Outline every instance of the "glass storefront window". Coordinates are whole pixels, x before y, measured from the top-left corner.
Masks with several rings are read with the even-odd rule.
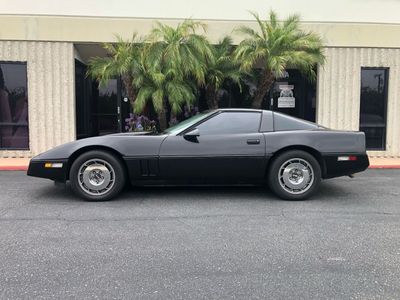
[[[388,80],[388,68],[362,68],[361,72],[360,123],[360,131],[364,131],[366,136],[366,142],[367,150],[385,150],[386,145],[386,118],[387,102]]]
[[[25,150],[29,149],[28,107],[27,78],[27,67],[26,63],[14,62],[0,62],[0,149],[6,150],[9,149],[20,149]]]

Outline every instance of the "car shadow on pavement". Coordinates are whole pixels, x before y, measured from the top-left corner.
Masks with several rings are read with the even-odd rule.
[[[173,199],[175,202],[176,200],[195,199],[200,201],[203,199],[209,200],[211,198],[214,200],[222,199],[241,200],[254,200],[258,199],[279,200],[267,187],[259,186],[156,186],[134,187],[127,185],[120,195],[111,201],[113,202],[124,201],[141,201],[154,199],[166,201]],[[60,202],[68,201],[71,202],[89,202],[75,195],[71,189],[69,183],[63,186],[51,184],[38,188],[33,195],[35,199],[46,200],[44,199]],[[94,201],[97,202],[110,202],[108,201]]]
[[[170,201],[184,201],[188,199],[195,201],[208,201],[212,198],[212,201],[224,200],[237,201],[286,201],[280,199],[271,192],[268,187],[264,186],[163,186],[133,187],[128,185],[120,195],[112,201],[139,201],[139,202],[155,200]],[[323,181],[318,191],[309,199],[304,201],[326,200],[329,201],[341,199],[350,199],[352,195],[351,189],[346,185],[341,184],[332,180],[327,181]],[[89,202],[74,195],[68,183],[62,186],[49,185],[40,189],[34,198],[41,199],[51,199],[52,201],[69,202]],[[103,203],[109,201],[99,201]]]

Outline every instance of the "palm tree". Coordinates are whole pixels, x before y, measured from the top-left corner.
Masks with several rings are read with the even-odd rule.
[[[219,102],[218,92],[221,88],[224,82],[229,79],[240,85],[240,81],[244,74],[239,68],[239,66],[232,58],[232,39],[227,36],[222,39],[219,43],[212,48],[212,57],[206,60],[205,89],[205,95],[207,103],[209,109],[214,109],[218,108],[218,100]]]
[[[159,65],[165,70],[180,70],[180,73],[187,77],[192,77],[200,84],[204,84],[205,76],[205,59],[212,57],[212,52],[210,44],[205,36],[197,33],[198,29],[205,31],[205,24],[188,19],[180,23],[175,28],[168,25],[157,22],[150,34],[148,39],[149,43],[146,52],[146,62],[151,65]]]
[[[124,85],[129,99],[132,106],[133,107],[137,95],[137,91],[132,84],[133,79],[140,68],[140,59],[142,50],[142,46],[135,33],[130,40],[125,41],[120,36],[116,36],[117,40],[117,43],[107,43],[103,45],[104,49],[108,52],[108,57],[98,57],[92,58],[89,62],[88,74],[98,80],[101,85],[105,85],[107,81],[120,75]]]
[[[210,44],[204,36],[196,33],[199,28],[204,28],[204,24],[190,20],[186,20],[174,28],[165,24],[157,23],[156,27],[152,30],[148,38],[142,54],[141,65],[141,74],[133,79],[134,86],[138,89],[138,96],[134,108],[136,112],[140,113],[145,107],[147,102],[151,101],[159,117],[160,129],[163,130],[167,127],[166,114],[169,106],[173,115],[181,113],[183,104],[192,105],[197,96],[195,96],[196,88],[193,79],[199,85],[204,84],[205,78],[205,60],[212,55]]]
[[[298,15],[292,15],[282,22],[278,22],[275,12],[271,11],[269,15],[269,20],[263,22],[256,13],[252,13],[258,24],[259,30],[258,32],[245,25],[236,30],[247,37],[240,43],[235,51],[234,57],[240,64],[241,70],[248,71],[259,66],[262,68],[253,100],[252,105],[253,108],[260,108],[264,98],[276,78],[282,76],[286,68],[294,68],[298,69],[312,80],[316,78],[315,65],[325,63],[325,57],[323,53],[323,44],[321,38],[315,33],[309,32],[305,32],[300,29],[300,19]]]
[[[188,81],[181,75],[177,76],[177,74],[173,72],[167,72],[163,73],[163,70],[143,65],[142,73],[134,78],[133,82],[134,86],[138,88],[138,94],[135,103],[134,110],[137,114],[143,111],[149,101],[151,102],[155,110],[158,115],[159,125],[162,131],[167,128],[167,120],[166,115],[167,109],[167,105],[169,105],[171,109],[171,113],[175,115],[179,114],[183,105],[185,104],[189,106],[192,104],[195,99],[195,86],[192,82]]]

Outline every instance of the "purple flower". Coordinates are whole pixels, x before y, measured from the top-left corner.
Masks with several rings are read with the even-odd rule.
[[[128,131],[156,131],[156,121],[152,120],[151,120],[147,117],[143,115],[137,115],[133,113],[130,113],[128,118],[125,119],[125,130]]]

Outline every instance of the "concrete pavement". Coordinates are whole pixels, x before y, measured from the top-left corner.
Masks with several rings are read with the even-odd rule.
[[[400,292],[400,170],[369,170],[351,179],[345,177],[324,181],[318,194],[310,201],[294,202],[277,200],[266,188],[144,188],[125,191],[121,197],[111,202],[85,202],[72,195],[69,189],[55,187],[51,181],[28,177],[22,172],[0,172],[0,299],[246,299],[398,299]]]

